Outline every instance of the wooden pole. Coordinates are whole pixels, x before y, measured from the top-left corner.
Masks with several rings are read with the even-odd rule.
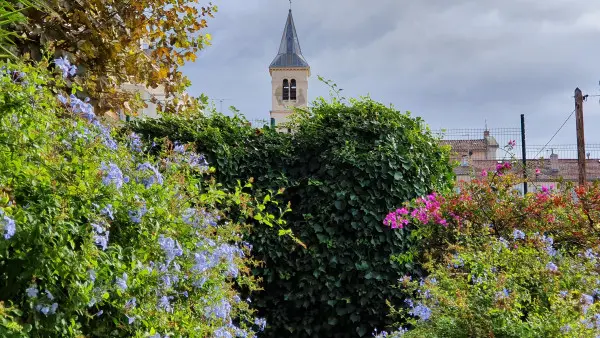
[[[584,131],[583,108],[583,100],[584,100],[582,92],[578,87],[575,91],[576,129],[577,141],[578,167],[579,179],[579,185],[581,186],[585,185],[586,181],[586,169],[585,146]]]

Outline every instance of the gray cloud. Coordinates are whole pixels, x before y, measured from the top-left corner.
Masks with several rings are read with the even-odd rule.
[[[358,0],[305,0],[294,2],[294,17],[303,52],[313,71],[309,91],[310,98],[328,95],[328,88],[317,81],[316,74],[334,80],[348,96],[370,95],[375,99],[423,117],[432,128],[482,128],[486,120],[489,127],[519,127],[519,114],[526,113],[529,144],[545,144],[573,109],[573,90],[577,85],[588,94],[598,94],[600,73],[600,0],[461,0],[453,1],[439,0],[413,1],[379,0],[370,5]],[[287,14],[288,2],[283,0],[213,1],[220,7],[215,19],[209,22],[214,45],[201,53],[198,61],[185,67],[185,72],[192,80],[191,94],[205,93],[214,99],[227,98],[223,105],[234,105],[250,118],[267,118],[271,102],[268,66],[276,54]],[[600,134],[594,131],[600,123],[600,106],[596,97],[585,104],[586,138],[588,143],[600,143]],[[575,143],[573,118],[552,143]]]

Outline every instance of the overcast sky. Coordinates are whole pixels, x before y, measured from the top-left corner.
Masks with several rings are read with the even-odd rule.
[[[600,0],[421,0],[417,1],[377,0],[369,2],[354,0],[296,0],[293,4],[293,14],[303,54],[311,67],[312,75],[309,84],[309,99],[328,95],[328,88],[316,79],[320,75],[337,83],[347,97],[369,94],[374,99],[422,117],[433,128],[484,128],[486,121],[489,128],[519,128],[520,114],[525,113],[529,144],[544,145],[574,109],[573,92],[577,86],[590,95],[600,95]],[[268,66],[277,53],[289,7],[288,0],[213,0],[220,10],[210,22],[208,31],[213,37],[213,45],[201,53],[195,63],[186,65],[185,72],[192,80],[191,94],[198,95],[204,93],[213,99],[224,99],[223,108],[234,105],[250,119],[269,119],[271,86]],[[600,110],[599,97],[590,97],[584,107],[586,143],[600,143]],[[574,115],[552,143],[561,144],[576,144]]]

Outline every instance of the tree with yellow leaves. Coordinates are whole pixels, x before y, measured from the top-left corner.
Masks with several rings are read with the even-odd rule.
[[[75,82],[87,91],[86,95],[92,98],[92,102],[100,113],[110,110],[135,110],[133,94],[121,89],[123,84],[129,83],[143,85],[151,88],[164,87],[165,97],[160,97],[162,110],[172,110],[180,103],[181,94],[190,83],[180,70],[186,61],[195,61],[197,52],[210,44],[211,35],[204,33],[208,20],[218,9],[211,3],[203,7],[195,0],[46,0],[47,4],[42,10],[33,8],[23,11],[29,22],[13,26],[19,36],[18,47],[20,54],[29,54],[34,59],[39,59],[46,50],[51,50],[58,56],[65,56],[74,64],[78,65],[79,73]]]

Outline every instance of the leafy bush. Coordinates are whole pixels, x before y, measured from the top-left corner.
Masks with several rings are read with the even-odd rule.
[[[161,337],[165,336],[212,337],[253,336],[253,330],[265,326],[263,321],[254,319],[248,300],[243,300],[236,294],[234,283],[253,291],[257,287],[249,269],[255,262],[247,258],[251,246],[241,240],[241,219],[228,217],[228,209],[235,206],[236,212],[258,213],[252,198],[239,190],[231,195],[222,191],[207,174],[208,166],[202,157],[190,151],[189,146],[163,148],[158,159],[145,153],[138,135],[132,134],[117,140],[110,127],[96,119],[89,103],[74,96],[54,95],[51,84],[63,81],[41,70],[50,67],[46,62],[37,67],[5,64],[0,73],[0,228],[0,329],[1,337],[22,336]],[[67,60],[56,60],[56,66],[68,77],[75,72]]]
[[[497,170],[491,173],[483,172],[481,177],[462,185],[459,191],[442,195],[434,194],[416,200],[389,214],[384,223],[402,233],[409,231],[414,242],[412,254],[397,256],[398,261],[416,260],[424,262],[429,276],[425,279],[404,277],[400,287],[414,292],[415,300],[409,300],[396,312],[407,326],[393,335],[407,337],[477,337],[490,336],[513,337],[588,337],[600,334],[600,267],[598,238],[600,234],[600,185],[574,188],[564,184],[558,188],[538,187],[537,191],[523,196],[513,188],[523,181],[509,173],[512,163],[498,164]]]
[[[256,297],[254,303],[270,323],[265,335],[275,337],[335,337],[366,336],[376,327],[388,324],[386,300],[395,301],[403,299],[403,291],[391,287],[404,273],[418,273],[418,268],[412,264],[398,264],[391,261],[390,256],[402,253],[408,249],[405,234],[381,228],[381,219],[393,206],[436,189],[445,189],[452,180],[447,151],[439,147],[421,120],[365,98],[345,104],[335,100],[330,103],[320,99],[309,112],[298,111],[293,134],[281,134],[270,128],[252,129],[239,117],[229,118],[218,115],[165,116],[160,120],[136,121],[131,127],[148,139],[168,137],[185,142],[192,142],[215,163],[218,181],[231,188],[239,180],[254,178],[257,193],[284,188],[283,203],[291,203],[292,211],[286,214],[286,221],[295,235],[307,245],[307,249],[284,241],[272,232],[256,228],[247,238],[254,245],[256,258],[265,261],[265,265],[253,269],[254,274],[263,279],[264,291]]]

